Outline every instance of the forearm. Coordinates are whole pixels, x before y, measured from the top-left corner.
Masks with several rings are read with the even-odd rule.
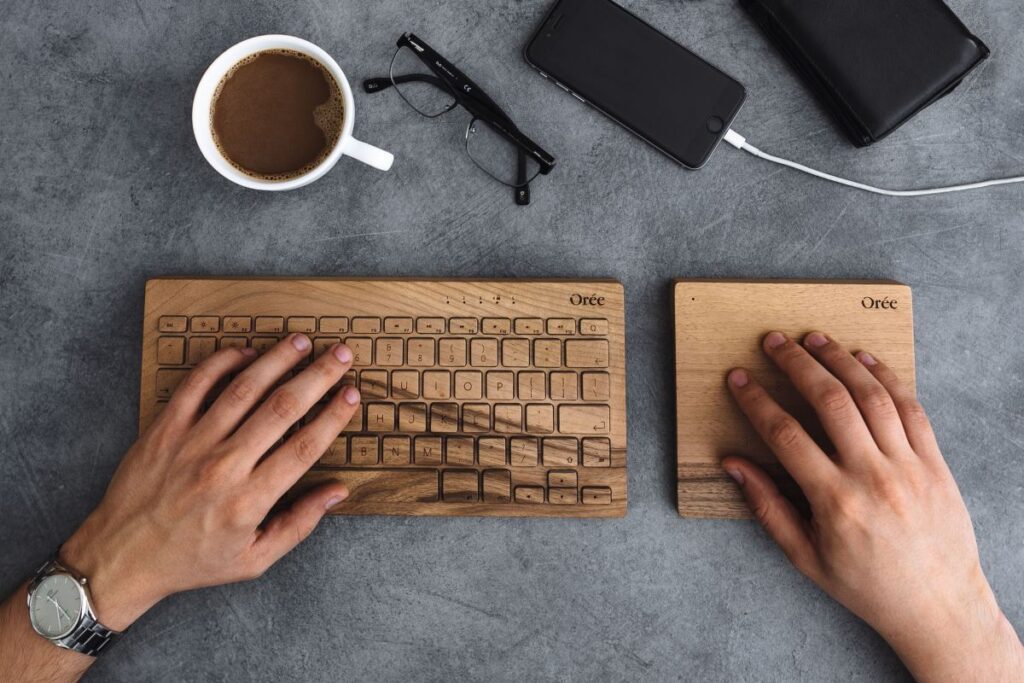
[[[27,604],[27,584],[23,584],[0,605],[0,681],[51,682],[77,681],[95,661],[93,657],[60,648],[38,635],[30,625]]]

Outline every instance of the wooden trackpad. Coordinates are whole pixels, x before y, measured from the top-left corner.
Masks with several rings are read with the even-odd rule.
[[[827,440],[810,407],[762,351],[761,340],[766,333],[777,329],[798,340],[811,331],[824,331],[853,352],[867,350],[891,367],[909,386],[914,387],[915,369],[911,288],[894,282],[802,282],[678,280],[674,285],[674,295],[677,414],[677,491],[680,516],[735,519],[751,517],[739,491],[718,464],[725,455],[742,455],[762,464],[787,487],[785,472],[736,406],[725,384],[726,372],[735,367],[744,366],[827,448]]]

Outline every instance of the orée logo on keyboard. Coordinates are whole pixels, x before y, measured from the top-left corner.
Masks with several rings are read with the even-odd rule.
[[[595,294],[592,294],[588,296],[578,293],[573,293],[569,298],[570,304],[576,306],[605,306],[606,297]]]

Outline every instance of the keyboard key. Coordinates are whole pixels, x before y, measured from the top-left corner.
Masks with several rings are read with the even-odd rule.
[[[462,431],[469,433],[482,433],[490,430],[490,405],[485,403],[468,403],[463,405],[463,410]]]
[[[483,472],[482,477],[482,481],[483,499],[485,503],[509,503],[511,500],[511,473],[506,470],[488,470]]]
[[[458,399],[481,399],[483,395],[483,376],[481,372],[477,371],[457,371],[454,376],[455,390],[455,397]]]
[[[404,341],[400,338],[393,338],[385,337],[376,339],[376,363],[381,366],[401,366],[404,362]]]
[[[399,405],[399,422],[398,431],[405,432],[421,433],[427,431],[427,405],[423,403],[403,403]]]
[[[185,337],[159,337],[157,344],[157,361],[159,365],[180,365],[184,363],[185,355]]]
[[[444,338],[439,341],[439,364],[443,367],[464,367],[467,363],[467,343],[465,339],[449,338]]]
[[[504,339],[502,342],[502,356],[501,363],[506,367],[528,367],[530,363],[530,355],[529,340],[525,339]]]
[[[348,433],[358,433],[363,431],[363,417],[366,409],[365,406],[360,406],[355,413],[352,418],[343,429],[342,431]]]
[[[544,324],[543,320],[534,318],[520,318],[515,320],[514,328],[517,335],[538,335],[543,333],[544,329]]]
[[[231,348],[242,349],[247,347],[248,341],[246,337],[230,336],[225,336],[220,339],[219,345],[221,349],[226,349]]]
[[[347,464],[347,452],[348,438],[344,436],[340,436],[333,441],[319,461],[319,465],[330,466],[343,466]]]
[[[347,334],[349,331],[349,322],[347,317],[321,317],[319,321],[319,328],[321,333],[330,334]]]
[[[220,319],[216,316],[194,316],[191,320],[191,329],[193,332],[206,333],[218,332],[220,328]]]
[[[287,329],[289,333],[298,333],[311,334],[316,332],[317,326],[317,322],[315,317],[289,317],[287,321]]]
[[[607,340],[566,340],[565,345],[565,366],[571,368],[609,367],[609,348]]]
[[[186,316],[160,316],[158,323],[158,328],[159,332],[171,333],[186,332],[188,325],[188,320]]]
[[[365,370],[359,374],[359,389],[364,400],[383,399],[388,398],[388,375],[386,370]]]
[[[446,325],[444,318],[419,318],[416,322],[416,330],[418,334],[444,334]]]
[[[477,453],[478,461],[481,466],[503,466],[507,465],[506,442],[504,438],[487,437],[483,437],[478,440],[477,447]]]
[[[586,372],[582,374],[582,398],[586,401],[596,401],[609,400],[610,396],[610,378],[608,373],[602,372]]]
[[[396,427],[395,423],[396,413],[394,404],[384,403],[370,403],[366,409],[366,430],[372,432],[394,432]]]
[[[529,503],[538,504],[544,502],[544,488],[537,486],[517,486],[515,489],[515,501],[518,503]]]
[[[410,462],[411,449],[410,438],[405,436],[389,436],[383,438],[383,465],[408,465]]]
[[[332,348],[336,344],[341,342],[341,338],[331,337],[318,337],[313,340],[313,358],[317,359]]]
[[[536,467],[538,464],[538,439],[531,437],[510,438],[509,447],[510,464],[515,467]]]
[[[424,398],[432,400],[446,400],[451,398],[451,382],[452,376],[449,371],[425,371],[423,374],[423,386],[422,390]]]
[[[612,503],[612,493],[610,488],[604,487],[584,487],[581,491],[581,502],[585,505],[607,505]]]
[[[578,461],[578,443],[576,439],[572,438],[544,438],[542,441],[542,457],[544,466],[575,466]]]
[[[575,505],[577,502],[577,488],[550,488],[548,491],[548,499],[551,504],[562,505]]]
[[[522,414],[522,406],[517,404],[498,404],[494,406],[494,431],[498,433],[521,433],[523,417]]]
[[[449,322],[449,333],[461,335],[474,335],[478,333],[479,329],[479,325],[476,318],[452,318]]]
[[[353,334],[376,334],[380,333],[382,328],[381,319],[378,317],[356,317],[351,319],[351,326]]]
[[[256,349],[261,355],[269,350],[278,343],[278,339],[274,337],[254,337],[252,341],[252,348]]]
[[[566,434],[592,434],[609,432],[610,410],[607,405],[560,405],[559,410],[559,432]]]
[[[547,334],[561,336],[576,335],[576,320],[571,319],[549,319],[546,324]]]
[[[350,443],[350,460],[352,465],[376,465],[378,462],[378,452],[379,442],[378,437],[372,436],[352,436]]]
[[[520,400],[543,400],[546,396],[546,377],[543,372],[523,371],[518,373],[518,395]]]
[[[470,342],[470,365],[477,367],[496,367],[498,364],[498,340],[494,339],[472,339]]]
[[[414,338],[408,340],[408,364],[417,367],[429,367],[435,365],[435,343],[434,339]]]
[[[539,339],[534,342],[534,366],[544,368],[554,368],[561,367],[562,363],[561,356],[561,341],[557,339]]]
[[[458,423],[459,407],[457,403],[442,402],[442,403],[431,403],[430,431],[437,433],[453,433],[458,431]]]
[[[228,316],[223,319],[223,328],[225,333],[248,333],[252,331],[252,318],[248,316]]]
[[[554,410],[553,406],[545,404],[529,404],[526,410],[526,432],[536,434],[549,434],[554,432]]]
[[[512,400],[514,397],[514,376],[512,372],[500,371],[493,371],[487,373],[486,395],[488,399],[495,400]]]
[[[210,356],[216,351],[216,337],[193,337],[189,339],[188,348],[188,363],[191,365],[196,365]]]
[[[156,377],[156,397],[159,399],[170,399],[178,385],[183,381],[188,374],[188,370],[168,369],[158,369]]]
[[[256,318],[254,328],[256,333],[283,333],[284,329],[284,318],[275,316],[262,316]]]
[[[550,396],[552,400],[574,401],[578,399],[578,375],[574,372],[553,372],[549,374]]]
[[[605,319],[580,319],[580,334],[592,336],[608,336],[608,321]]]
[[[397,399],[402,399],[419,398],[420,394],[419,371],[401,370],[396,370],[391,372],[391,388],[392,396]]]
[[[413,319],[410,317],[389,317],[384,319],[384,329],[386,334],[411,334],[413,331]]]
[[[442,450],[441,437],[433,437],[421,436],[414,439],[414,460],[417,465],[440,465]]]
[[[459,465],[472,466],[474,463],[474,445],[473,438],[469,437],[448,437],[445,441],[445,459],[447,464],[452,465]]]
[[[484,318],[482,322],[482,333],[488,335],[507,335],[511,333],[511,320],[507,318]]]
[[[479,498],[479,487],[478,474],[474,471],[446,470],[442,473],[443,491],[443,498],[445,502],[477,502]]]
[[[548,487],[570,487],[574,489],[578,486],[578,481],[577,473],[573,471],[550,471],[548,474]]]
[[[344,505],[350,502],[387,504],[398,503],[426,503],[437,502],[439,497],[439,479],[437,470],[395,469],[376,469],[322,471],[311,474],[306,481],[311,485],[335,481],[343,483],[350,493]]]
[[[586,467],[610,467],[610,440],[606,438],[585,438],[582,440],[583,458],[583,465]]]
[[[353,356],[353,366],[359,367],[370,366],[373,358],[372,353],[372,339],[368,338],[358,338],[350,337],[345,340],[345,344],[352,350]]]

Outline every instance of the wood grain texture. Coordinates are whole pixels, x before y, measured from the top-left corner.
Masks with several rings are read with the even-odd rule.
[[[778,371],[761,349],[761,340],[766,333],[777,329],[799,339],[811,331],[824,331],[853,351],[868,350],[889,365],[903,381],[914,387],[915,371],[911,288],[892,282],[717,281],[699,280],[677,280],[673,289],[677,407],[677,490],[679,515],[691,517],[738,519],[751,517],[738,489],[719,466],[722,456],[744,455],[778,473],[778,463],[734,403],[725,383],[726,373],[734,367],[747,367],[781,404],[804,424],[816,439],[827,442],[813,413],[782,373]]]
[[[548,338],[563,332],[567,321],[595,321],[593,331],[606,334],[607,347],[569,346],[561,361],[604,364],[607,354],[607,367],[575,367],[570,371],[607,373],[608,399],[587,401],[582,390],[577,398],[526,400],[477,396],[477,381],[487,390],[488,371],[525,371],[562,372],[569,369],[552,361],[554,352],[543,344],[533,352],[547,367],[471,367],[477,356],[490,350],[469,345],[464,359],[459,344],[447,358],[465,366],[424,365],[377,363],[356,368],[360,371],[482,372],[481,378],[468,377],[462,388],[474,397],[464,400],[456,395],[446,400],[495,412],[500,404],[548,404],[552,410],[536,409],[526,415],[542,426],[557,415],[561,405],[607,404],[608,414],[606,458],[609,466],[590,466],[582,446],[585,433],[580,433],[580,454],[568,468],[578,473],[574,496],[568,496],[565,486],[550,486],[548,471],[566,471],[566,464],[545,465],[540,447],[541,462],[532,467],[495,467],[492,454],[468,467],[464,450],[451,462],[428,468],[414,462],[366,467],[351,463],[337,467],[338,452],[328,455],[296,488],[293,494],[325,479],[351,482],[353,497],[333,511],[337,514],[465,515],[567,517],[622,517],[627,510],[624,291],[618,282],[549,280],[305,279],[161,278],[146,282],[139,427],[144,431],[164,404],[157,393],[157,371],[183,376],[194,363],[190,356],[193,345],[201,352],[208,338],[216,338],[218,345],[241,343],[253,346],[284,335],[291,326],[309,326],[310,318],[322,321],[313,342],[341,339],[434,338],[461,336],[473,320],[480,321],[478,332],[463,337],[470,341],[486,338]],[[359,426],[345,431],[344,436],[399,439],[388,443],[408,444],[401,437],[508,439],[535,435],[493,431],[429,432],[415,433],[364,431]],[[506,480],[512,495],[517,487],[543,487],[557,503],[517,503],[513,494],[506,503],[502,494]],[[479,500],[455,503],[469,478],[454,471],[445,482],[446,469],[480,473]],[[587,418],[604,416],[597,410],[580,408],[563,413],[567,424],[585,424]],[[182,335],[182,318],[190,320],[185,351],[167,337]],[[511,320],[510,329],[484,329],[484,318]],[[430,334],[439,319],[455,320],[450,334]],[[552,334],[533,334],[534,318],[552,322]],[[225,329],[232,322],[252,320],[252,330]],[[374,318],[389,319],[390,330],[373,328]],[[445,409],[442,404],[421,398],[422,403],[432,403],[432,418]],[[180,368],[168,370],[166,363],[185,354]],[[374,405],[372,415],[392,416],[388,409]],[[378,399],[367,398],[364,385],[364,408]],[[595,337],[572,336],[561,339],[583,340]],[[377,354],[378,346],[359,344]],[[210,327],[196,329],[197,320]],[[612,492],[607,504],[603,491]],[[552,461],[560,454],[551,448]],[[585,487],[594,494],[582,496]]]

